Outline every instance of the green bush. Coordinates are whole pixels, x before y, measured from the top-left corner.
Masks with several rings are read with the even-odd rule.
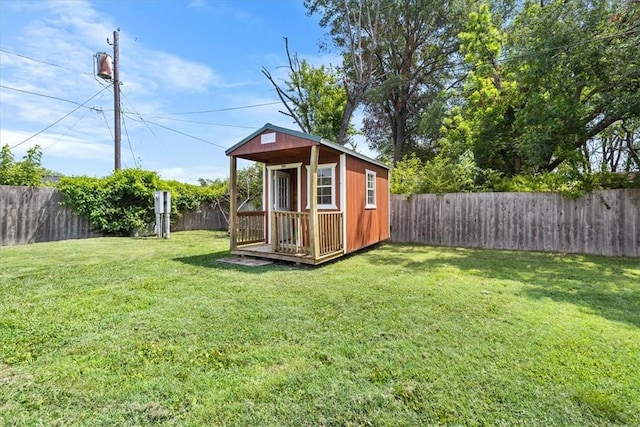
[[[511,177],[504,176],[501,172],[489,169],[481,170],[476,167],[472,157],[464,154],[454,161],[444,156],[437,156],[430,160],[424,161],[415,155],[411,155],[398,162],[391,173],[390,188],[391,193],[408,195],[426,193],[438,194],[460,192],[557,192],[569,197],[575,198],[596,190],[634,188],[640,188],[640,174],[614,173],[605,171],[597,172],[583,172],[570,165],[564,165],[553,172],[522,174]]]
[[[37,186],[42,185],[43,178],[45,173],[45,169],[41,167],[42,151],[39,145],[31,147],[27,152],[22,161],[16,162],[12,153],[8,145],[4,145],[1,150],[0,155],[0,185],[25,186]]]
[[[390,192],[394,194],[404,194],[437,193],[435,194],[472,191],[474,187],[475,165],[470,157],[462,157],[460,161],[454,162],[447,158],[438,156],[430,160],[423,161],[413,153],[396,164],[391,174]]]
[[[203,187],[172,181],[162,181],[156,172],[137,169],[124,169],[104,178],[78,177],[66,177],[61,179],[57,186],[63,195],[63,203],[78,213],[89,218],[95,230],[114,235],[127,235],[139,228],[155,223],[154,202],[154,194],[156,190],[166,190],[171,192],[172,204],[172,215],[174,219],[187,210],[197,210],[203,201],[212,201],[226,194],[226,188],[213,186]]]
[[[160,185],[160,178],[155,172],[145,171],[137,169],[127,169],[115,172],[106,178],[76,177],[66,177],[61,179],[57,186],[63,195],[63,203],[78,213],[89,218],[93,227],[97,230],[105,233],[118,235],[127,234],[135,229],[154,222],[154,192]]]
[[[575,198],[596,190],[634,188],[640,188],[640,176],[636,175],[631,178],[625,173],[597,172],[580,173],[571,168],[567,167],[554,172],[547,172],[535,174],[523,174],[508,178],[493,170],[488,170],[483,172],[484,184],[480,187],[481,191],[512,192],[559,192],[568,197]]]

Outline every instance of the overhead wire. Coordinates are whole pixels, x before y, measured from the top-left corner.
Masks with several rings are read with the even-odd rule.
[[[223,146],[193,135],[191,135],[173,128],[148,120],[144,120],[146,123],[154,125],[173,132],[187,137],[196,140],[206,143],[210,145],[218,147],[226,150],[228,147]],[[135,121],[143,121],[139,120],[133,119]]]
[[[23,89],[16,88],[3,85],[0,84],[0,88],[6,89],[14,91],[28,94],[52,99],[69,103],[90,109],[95,109],[95,107],[87,107],[83,104],[70,100],[50,95],[35,92]]]
[[[221,112],[237,110],[242,109],[254,108],[271,105],[280,104],[280,101],[275,101],[271,102],[251,105],[232,107],[216,109],[197,111],[182,112],[178,112],[160,113],[152,114],[150,115],[156,117],[156,116],[179,115],[200,114],[216,112]]]
[[[100,113],[102,113],[102,116],[108,129],[111,136],[111,139],[114,139],[114,136],[110,125],[103,110],[99,110]]]
[[[108,88],[103,88],[98,92],[85,101],[84,103],[80,104],[70,112],[65,115],[52,123],[33,135],[18,143],[9,148],[13,149],[32,139],[54,126],[58,123],[66,118],[82,107],[84,107],[88,102],[92,100],[106,90]]]
[[[127,129],[124,114],[122,117],[122,122],[124,126],[127,139],[130,150],[134,163],[136,167],[140,167],[141,166],[139,161],[137,161],[134,152]],[[137,110],[133,104],[129,99],[121,88],[120,92],[125,101],[127,102],[135,113],[137,116],[141,117]]]
[[[47,152],[52,148],[59,142],[61,141],[63,137],[67,135],[77,124],[85,118],[91,109],[87,109],[84,113],[74,124],[67,128],[67,131],[62,135],[52,144],[47,147],[43,148],[43,153]],[[101,98],[104,94],[104,92],[101,92],[99,98]],[[100,110],[99,113],[100,111],[104,117],[104,111]]]
[[[162,144],[162,142],[154,131],[148,124],[142,116],[137,110],[131,101],[127,96],[125,91],[121,89],[121,93],[126,102],[128,102],[131,107],[139,119],[137,121],[142,123],[145,127],[158,142]],[[123,111],[123,114],[132,114],[127,111]],[[132,120],[136,121],[135,119]]]
[[[1,52],[18,57],[32,61],[63,69],[70,71],[72,71],[90,76],[94,74],[81,71],[66,67],[61,65],[46,61],[37,59],[26,55],[20,54],[0,48],[0,52]]]
[[[255,127],[251,126],[233,125],[217,123],[198,121],[189,120],[181,119],[174,118],[162,117],[163,120],[171,120],[181,122],[189,123],[206,125],[213,126],[225,127],[245,129],[255,129]]]
[[[122,121],[125,132],[125,133],[132,157],[134,164],[136,167],[140,167],[139,166],[134,153],[133,147],[132,147],[125,119],[123,114],[122,119]]]

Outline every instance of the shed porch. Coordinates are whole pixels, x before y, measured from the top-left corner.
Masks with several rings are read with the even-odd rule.
[[[235,156],[230,156],[230,226],[231,254],[244,255],[316,265],[338,257],[345,253],[344,240],[344,215],[343,210],[319,211],[317,200],[317,185],[310,185],[309,211],[298,211],[278,210],[269,204],[264,210],[244,212],[237,211],[236,201],[237,197],[237,161]],[[317,145],[309,147],[309,173],[312,184],[317,182],[319,150]]]

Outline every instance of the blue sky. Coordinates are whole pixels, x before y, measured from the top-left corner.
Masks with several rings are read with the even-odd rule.
[[[113,90],[93,75],[94,53],[103,51],[113,53],[105,39],[113,39],[113,30],[120,28],[120,73],[124,119],[122,134],[122,166],[157,170],[163,178],[192,182],[200,178],[216,179],[228,176],[228,160],[223,151],[268,122],[297,130],[294,122],[278,112],[282,107],[270,83],[261,72],[263,66],[282,82],[287,75],[284,37],[288,38],[291,51],[314,65],[339,64],[334,52],[321,52],[318,44],[326,38],[317,17],[308,17],[301,0],[171,1],[24,1],[0,0],[0,87],[0,145],[9,144],[18,161],[36,143],[44,149],[43,166],[66,175],[106,176],[113,171]],[[361,141],[357,148],[371,156]],[[59,120],[56,124],[38,135],[32,136]],[[97,94],[83,107],[78,106]]]

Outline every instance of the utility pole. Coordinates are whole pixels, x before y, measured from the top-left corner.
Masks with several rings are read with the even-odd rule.
[[[121,169],[121,127],[120,92],[119,69],[119,29],[113,32],[114,41],[113,42],[113,77],[114,99],[114,162],[115,164],[114,169],[117,171]]]

